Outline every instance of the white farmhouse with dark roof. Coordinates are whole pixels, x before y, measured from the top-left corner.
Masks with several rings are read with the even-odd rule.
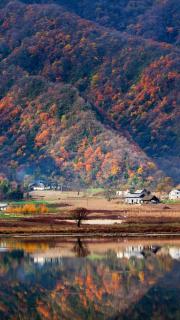
[[[140,204],[142,203],[142,199],[146,196],[147,196],[151,193],[145,189],[142,190],[138,190],[134,192],[130,193],[132,192],[127,193],[125,197],[125,203],[130,204]]]
[[[138,190],[132,193],[130,192],[127,194],[126,195],[124,199],[125,199],[125,203],[130,204],[156,204],[160,202],[160,201],[157,197],[153,195],[148,191],[145,189],[141,190]]]

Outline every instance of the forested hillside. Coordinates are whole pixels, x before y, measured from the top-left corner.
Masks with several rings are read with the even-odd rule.
[[[179,80],[178,16],[179,1],[95,1],[91,3],[87,1],[64,1],[23,1],[5,1],[1,3],[0,18],[0,150],[2,172],[8,173],[14,170],[65,178],[77,184],[95,185],[125,183],[136,184],[140,186],[155,184],[168,174],[178,181],[179,137],[180,133],[178,96]]]
[[[126,31],[134,35],[140,35],[146,38],[152,39],[164,42],[179,44],[180,40],[179,36],[180,24],[180,2],[176,0],[110,0],[96,0],[92,1],[86,0],[68,0],[70,1],[62,0],[22,0],[26,3],[54,3],[59,4],[82,17],[96,22],[102,25],[110,28],[114,28],[120,31]]]

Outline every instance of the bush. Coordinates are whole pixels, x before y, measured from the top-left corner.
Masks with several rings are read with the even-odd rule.
[[[43,204],[39,206],[32,204],[24,204],[26,205],[15,207],[16,206],[12,207],[14,206],[8,208],[6,212],[8,213],[23,214],[39,214],[46,213],[48,212],[48,208]]]

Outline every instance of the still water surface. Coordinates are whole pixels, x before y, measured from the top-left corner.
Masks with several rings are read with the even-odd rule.
[[[154,240],[90,239],[78,239],[60,239],[44,241],[37,241],[6,239],[0,239],[0,319],[15,320],[58,320],[97,320],[101,319],[116,320],[132,320],[136,319],[145,320],[155,319],[159,320],[174,319],[180,320],[180,240]]]

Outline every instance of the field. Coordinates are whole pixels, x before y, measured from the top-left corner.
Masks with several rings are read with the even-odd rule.
[[[119,198],[109,201],[104,197],[100,194],[97,191],[93,193],[87,192],[88,193],[82,192],[79,193],[75,192],[45,191],[38,191],[30,193],[34,201],[41,201],[45,203],[48,203],[50,207],[55,207],[64,214],[64,213],[68,214],[72,209],[79,207],[84,207],[88,209],[91,213],[91,217],[95,216],[99,218],[112,218],[112,216],[115,218],[122,215],[130,218],[143,217],[147,217],[153,215],[153,217],[162,218],[160,217],[168,218],[175,217],[180,218],[180,203],[163,204],[155,205],[130,205],[124,204]]]
[[[102,196],[101,192],[90,191],[85,193],[52,191],[37,191],[31,193],[31,200],[24,201],[21,203],[16,203],[16,205],[33,204],[39,205],[42,204],[46,205],[48,209],[48,213],[44,214],[13,215],[13,213],[9,214],[5,213],[0,215],[0,233],[3,234],[45,234],[88,234],[97,235],[108,234],[135,235],[140,234],[145,235],[154,235],[173,234],[180,235],[180,204],[176,204],[142,205],[127,205],[121,202],[119,198],[109,201]],[[80,228],[77,227],[77,223],[72,219],[72,210],[81,207],[88,209],[88,216],[83,222]]]

